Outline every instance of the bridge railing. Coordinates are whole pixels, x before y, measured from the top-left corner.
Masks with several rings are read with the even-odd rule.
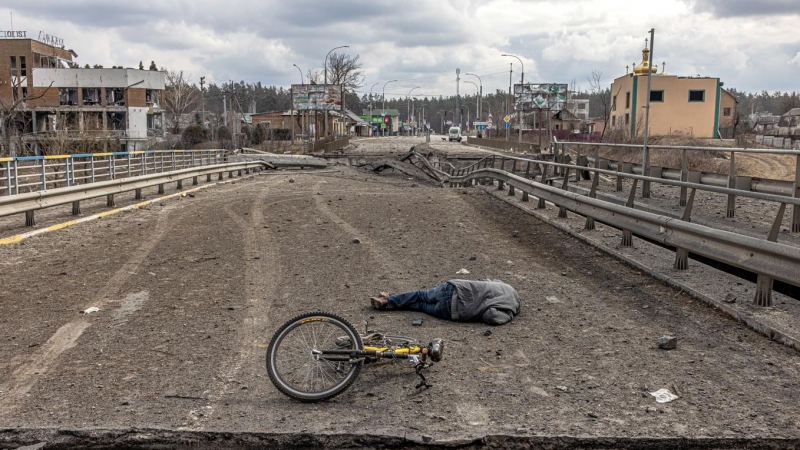
[[[126,178],[202,166],[224,163],[224,150],[216,149],[206,150],[176,150],[119,152],[12,157],[0,158],[0,196],[6,196],[117,179]]]

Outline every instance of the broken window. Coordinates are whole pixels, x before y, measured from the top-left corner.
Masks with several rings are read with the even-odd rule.
[[[124,88],[106,88],[106,102],[107,106],[125,106]]]
[[[22,99],[23,101],[27,100],[28,94],[27,87],[23,87],[21,88],[22,92]]]
[[[83,104],[86,105],[100,105],[100,88],[83,88],[82,92]]]
[[[617,96],[615,95],[613,96],[612,105],[612,111],[616,111],[617,100]]]
[[[59,104],[63,106],[76,106],[78,103],[78,92],[76,88],[59,88]]]
[[[161,99],[160,90],[152,89],[146,89],[146,102],[147,106],[156,107],[160,107],[160,101]]]
[[[21,76],[23,77],[27,76],[27,73],[26,60],[25,56],[20,56],[20,66]]]
[[[630,115],[629,113],[625,113],[625,125],[629,125],[630,123]]]
[[[126,130],[126,121],[124,112],[107,112],[107,124],[108,130]]]

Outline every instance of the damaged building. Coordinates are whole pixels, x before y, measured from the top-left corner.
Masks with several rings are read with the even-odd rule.
[[[0,39],[0,119],[5,123],[0,129],[14,137],[0,140],[6,147],[0,153],[5,155],[73,152],[89,149],[93,151],[127,151],[143,149],[164,136],[164,100],[165,76],[163,72],[116,68],[78,68],[72,58],[77,55],[71,50],[65,50],[31,39]]]

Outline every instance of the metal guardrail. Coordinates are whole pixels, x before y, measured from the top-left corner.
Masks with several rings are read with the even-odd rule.
[[[252,170],[260,171],[266,168],[275,168],[271,164],[260,161],[249,161],[183,169],[170,172],[152,174],[135,177],[96,182],[89,184],[77,185],[22,194],[0,197],[0,217],[23,213],[26,215],[26,226],[35,226],[34,212],[45,208],[72,203],[72,215],[80,215],[80,201],[107,196],[107,206],[111,207],[115,206],[115,194],[134,191],[136,200],[142,200],[142,189],[158,185],[158,194],[164,194],[164,184],[170,182],[176,182],[179,190],[183,188],[182,182],[186,179],[193,178],[192,184],[197,185],[199,176],[205,175],[207,183],[212,181],[212,175],[217,174],[219,180],[223,179],[224,172],[228,172],[229,177],[233,177],[233,172],[237,172],[240,176],[244,170],[247,174]]]
[[[589,158],[594,163],[596,168],[614,168],[618,171],[631,173],[638,172],[651,177],[676,179],[682,181],[691,181],[701,184],[724,186],[741,191],[754,191],[800,198],[800,150],[683,146],[648,145],[648,149],[675,151],[681,151],[681,165],[679,169],[648,165],[648,174],[643,173],[642,165],[625,162],[621,160],[615,161],[599,157],[599,147],[612,148],[642,149],[643,145],[633,144],[562,142],[555,145],[556,161],[561,161],[570,147],[574,147],[579,160],[581,155],[581,148],[592,147],[593,158]],[[769,154],[791,156],[795,158],[794,181],[766,180],[737,174],[736,154]],[[688,151],[729,153],[729,174],[713,174],[689,171]],[[800,207],[794,206],[792,214],[792,232],[800,232]],[[734,197],[729,195],[727,204],[726,217],[734,217],[735,211]],[[648,199],[650,192],[650,180],[645,180],[642,187],[642,196]],[[680,206],[684,206],[686,201],[686,189],[681,189]],[[621,184],[618,180],[617,190],[621,190]]]
[[[514,157],[499,157],[491,155],[465,168],[451,171],[450,184],[456,186],[473,183],[486,184],[487,180],[498,180],[498,189],[503,189],[503,183],[509,184],[509,195],[514,195],[515,187],[523,192],[522,201],[528,201],[529,194],[539,198],[538,208],[544,208],[546,200],[560,207],[559,217],[565,217],[568,210],[586,217],[586,229],[594,229],[596,220],[623,231],[622,246],[631,246],[634,235],[676,250],[675,270],[687,270],[689,252],[757,275],[754,303],[760,306],[771,306],[773,282],[777,280],[793,287],[790,291],[795,292],[800,286],[800,252],[797,248],[776,242],[786,205],[800,206],[800,199],[669,180],[558,163]],[[779,211],[766,240],[691,223],[691,213],[697,189],[755,198],[780,203]],[[635,192],[639,181],[648,181],[684,187],[691,190],[682,218],[674,218],[634,209]],[[626,206],[595,199],[600,174],[608,174],[634,180]],[[593,172],[591,192],[588,196],[567,191],[571,169]],[[561,189],[548,185],[556,180],[562,181]],[[511,163],[510,172],[506,171],[506,160]],[[525,162],[524,176],[514,175],[521,172]],[[549,167],[553,167],[553,176],[548,175]],[[539,171],[530,171],[532,167],[540,166]],[[540,177],[539,183],[535,180],[537,172]],[[500,168],[495,167],[499,158]],[[516,171],[518,162],[520,171]]]
[[[0,158],[0,196],[7,196],[31,192],[144,175],[154,173],[160,173],[193,167],[224,163],[224,150],[210,149],[208,150],[176,150],[117,152],[15,157]]]
[[[523,142],[521,143],[517,142],[480,138],[467,137],[467,143],[484,147],[504,150],[521,152],[522,151],[534,152],[534,144],[538,149],[538,144],[527,142]]]

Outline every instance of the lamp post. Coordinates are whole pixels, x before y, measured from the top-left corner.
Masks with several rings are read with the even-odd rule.
[[[399,80],[390,80],[385,83],[383,87],[382,100],[382,116],[385,117],[385,86],[392,82],[396,82]],[[385,136],[385,131],[383,132],[384,136]]]
[[[478,88],[479,90],[478,85],[473,82],[466,80],[464,80],[464,82],[472,84],[476,87],[476,121],[479,119],[478,110],[479,112],[480,100],[478,96],[479,94]],[[468,119],[467,127],[469,128],[469,121]],[[469,118],[469,114],[468,112],[468,116]]]
[[[324,86],[323,99],[327,92],[327,61],[330,53],[337,49],[342,48],[349,48],[348,44],[343,46],[335,47],[328,52],[325,58],[324,65]],[[328,130],[328,111],[326,107],[325,112],[325,122],[324,129],[325,135],[327,138]]]
[[[517,59],[521,65],[521,84],[524,85],[524,65],[522,61],[518,56],[510,54],[502,54],[501,56],[513,57]],[[519,142],[522,143],[522,111],[520,108],[519,115],[518,123],[519,129]]]
[[[305,131],[305,127],[304,118],[303,112],[299,111],[298,112],[301,117],[301,138]],[[293,66],[297,68],[300,74],[301,78],[301,85],[305,84],[302,71],[297,65],[293,63]],[[292,110],[292,122],[293,120],[294,112],[293,105],[294,107],[293,96],[293,91],[291,92]],[[294,131],[294,123],[292,123],[292,138],[294,143],[295,138]]]
[[[651,28],[650,33],[650,41],[649,58],[647,72],[647,89],[645,119],[645,124],[643,138],[643,151],[642,174],[644,176],[649,176],[649,151],[648,147],[649,121],[652,70],[653,54],[654,28]],[[644,181],[642,185],[642,198],[650,198],[650,181]]]
[[[475,76],[479,81],[480,87],[478,96],[479,96],[479,105],[477,113],[477,119],[478,121],[482,120],[482,110],[481,112],[482,107],[482,103],[480,103],[480,101],[482,98],[482,81],[480,77],[474,74],[470,73],[466,73],[465,75]]]
[[[410,100],[410,94],[413,90],[422,88],[420,87],[422,86],[417,86],[410,89],[407,95],[407,113],[409,124],[411,121],[411,117]]]
[[[371,86],[369,99],[370,103],[369,104],[369,115],[370,119],[369,121],[370,133],[372,133],[372,116],[373,104],[372,91],[375,86],[379,84],[378,81]]]

